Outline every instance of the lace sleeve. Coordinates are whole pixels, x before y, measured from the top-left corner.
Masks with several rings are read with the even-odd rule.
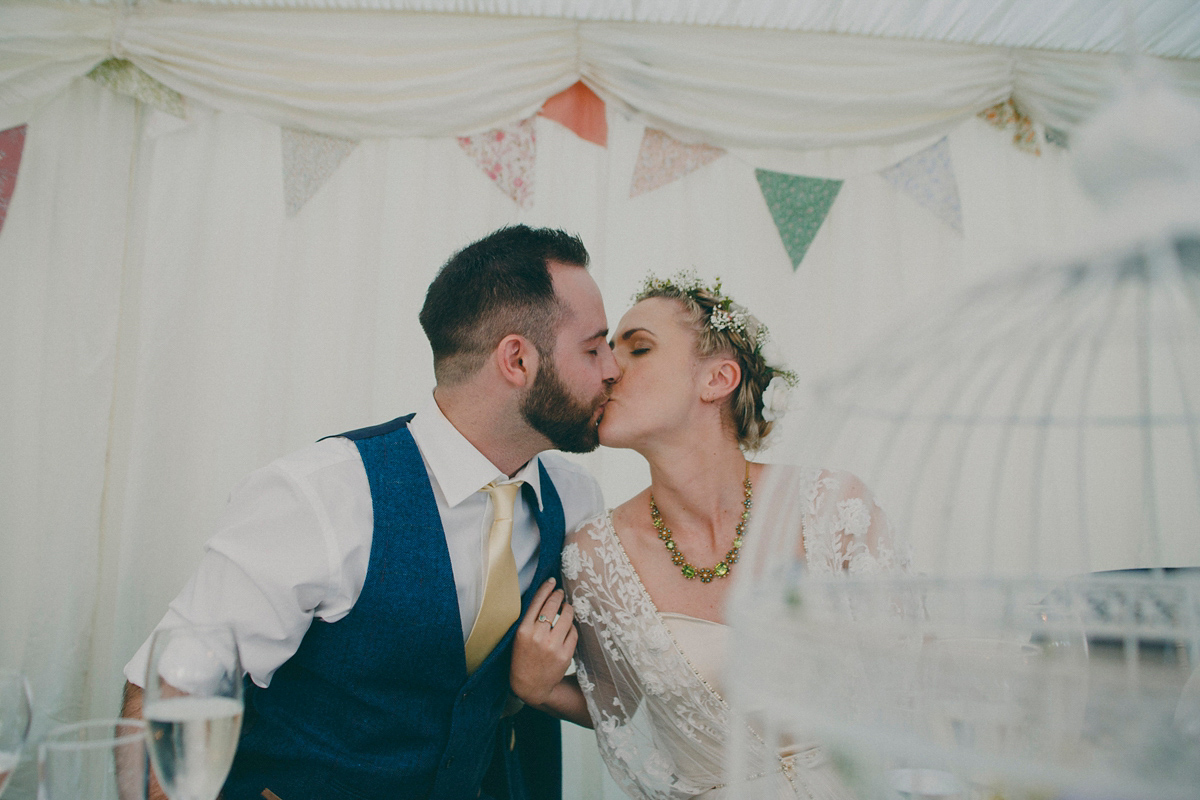
[[[678,649],[623,551],[608,515],[588,522],[566,538],[562,559],[562,572],[567,595],[574,608],[579,635],[575,661],[578,681],[586,697],[600,752],[615,781],[632,797],[672,800],[700,795],[722,783],[721,767],[725,734],[729,727],[728,711],[720,697],[707,688]]]
[[[820,470],[811,485],[808,512],[803,515],[803,537],[807,566],[810,571],[828,573],[872,574],[907,570],[910,562],[907,547],[899,541],[885,513],[871,491],[859,478],[848,472],[833,470]]]
[[[611,629],[628,621],[619,610],[619,597],[612,581],[605,577],[616,567],[610,554],[601,552],[601,544],[606,538],[607,516],[602,515],[589,521],[566,537],[562,558],[562,572],[567,600],[574,606],[576,623],[580,633],[575,659],[578,680],[588,700],[589,712],[595,727],[610,719],[621,725],[635,713],[640,702],[639,694],[626,692],[623,697],[616,692],[616,683],[621,677],[608,667],[589,670],[588,665],[606,665],[610,662],[618,662],[617,673],[622,673],[625,667],[610,634]],[[636,681],[626,680],[624,685],[636,687]]]

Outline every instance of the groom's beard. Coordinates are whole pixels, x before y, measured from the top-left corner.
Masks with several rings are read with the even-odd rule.
[[[608,398],[608,391],[603,391],[588,403],[581,403],[572,396],[559,377],[552,363],[544,358],[533,385],[521,403],[521,411],[528,424],[551,441],[557,450],[574,453],[588,453],[599,446],[598,428],[594,419],[596,410]]]

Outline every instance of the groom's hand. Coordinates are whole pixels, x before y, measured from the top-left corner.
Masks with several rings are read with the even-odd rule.
[[[517,629],[514,641],[510,680],[513,693],[528,705],[541,708],[548,703],[554,690],[561,682],[573,656],[578,638],[578,632],[573,624],[574,614],[572,606],[566,602],[563,589],[555,589],[555,582],[552,577],[542,585],[534,595],[527,612]]]

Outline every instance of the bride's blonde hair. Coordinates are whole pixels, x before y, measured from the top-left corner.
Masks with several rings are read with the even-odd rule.
[[[730,396],[729,409],[736,438],[742,451],[758,450],[774,427],[774,421],[763,417],[763,395],[773,378],[779,377],[794,386],[797,380],[795,373],[780,366],[768,364],[763,354],[763,347],[769,336],[766,326],[744,308],[722,292],[719,278],[710,286],[705,286],[694,273],[682,272],[665,279],[649,275],[640,290],[634,297],[634,302],[655,297],[676,300],[695,334],[696,352],[702,359],[727,353],[736,358],[741,366],[741,381]]]

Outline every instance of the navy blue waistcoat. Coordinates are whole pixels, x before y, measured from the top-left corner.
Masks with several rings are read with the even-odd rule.
[[[541,797],[548,773],[557,792],[559,740],[556,720],[533,719],[538,751],[554,758],[533,768],[538,774],[519,777],[530,770],[529,752],[516,745],[525,716],[536,714],[529,709],[500,723],[509,689],[509,662],[515,625],[479,668],[468,677],[457,596],[443,528],[423,461],[407,426],[412,414],[380,426],[342,434],[357,443],[369,481],[375,523],[366,581],[353,610],[334,624],[315,619],[294,656],[277,670],[267,690],[246,681],[244,728],[233,768],[223,790],[224,800],[260,800],[266,788],[284,800],[400,800],[418,798],[476,798],[487,771],[489,796],[526,797],[530,780]],[[536,587],[557,572],[565,524],[561,502],[544,468],[540,467],[543,508],[540,512],[530,486],[523,487],[532,508],[542,537],[535,580],[522,599],[522,615]],[[496,752],[504,764],[490,764]]]

